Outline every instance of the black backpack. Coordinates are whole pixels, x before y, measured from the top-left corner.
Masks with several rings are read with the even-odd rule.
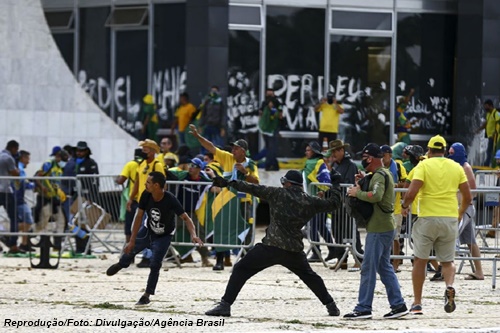
[[[347,213],[349,216],[356,220],[356,225],[362,228],[366,228],[374,210],[374,204],[359,199],[355,197],[345,196],[345,205]],[[362,191],[369,192],[369,184],[374,174],[370,174],[358,181],[358,183]],[[387,173],[381,170],[376,171],[383,175],[385,179],[385,191],[387,191],[389,182],[388,175]],[[381,207],[379,203],[377,203],[380,209],[385,213],[392,213],[394,210],[386,210]]]

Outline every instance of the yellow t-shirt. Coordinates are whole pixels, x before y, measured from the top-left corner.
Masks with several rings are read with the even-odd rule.
[[[223,169],[224,173],[224,177],[230,177],[232,173],[235,163],[237,163],[235,159],[232,154],[226,151],[216,148],[216,151],[214,155],[214,160],[220,163],[220,164]],[[250,167],[246,167],[246,170],[255,178],[259,181],[258,170],[257,165],[255,165],[254,170],[251,170]],[[251,196],[248,194],[246,195],[247,201],[251,199]]]
[[[187,126],[188,126],[192,116],[196,111],[196,107],[191,103],[187,103],[186,105],[182,105],[178,107],[175,113],[175,116],[178,120],[178,128],[180,132],[184,132]]]
[[[320,107],[317,112],[321,112],[320,118],[320,122],[319,131],[321,132],[334,133],[338,133],[340,113],[337,110],[335,104],[322,103]]]
[[[128,181],[129,193],[129,198],[132,193],[133,188],[135,183],[136,173],[137,175],[137,169],[139,165],[138,161],[133,160],[126,163],[126,164],[123,168],[120,174],[120,176],[126,177]]]
[[[463,169],[459,164],[450,159],[442,157],[434,157],[421,161],[414,169],[413,180],[421,180],[423,184],[419,191],[420,196],[418,202],[418,217],[458,217],[458,208],[457,191],[460,184],[467,182],[467,178]]]
[[[396,215],[401,214],[402,210],[401,205],[401,192],[396,192],[395,198],[394,213]],[[407,175],[406,169],[405,169],[401,160],[395,160],[395,161],[399,166],[399,168],[401,175],[399,182],[403,182],[406,181]]]
[[[138,194],[137,198],[140,198],[142,194],[146,187],[145,185],[148,177],[149,173],[154,171],[161,172],[164,176],[165,174],[163,164],[159,163],[157,160],[153,160],[152,162],[148,164],[146,160],[143,160],[137,169],[136,177],[136,181],[140,182],[139,183],[138,186]]]

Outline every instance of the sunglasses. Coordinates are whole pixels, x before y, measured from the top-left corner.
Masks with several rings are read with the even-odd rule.
[[[189,166],[193,168],[202,168],[198,165],[193,163],[192,162]]]

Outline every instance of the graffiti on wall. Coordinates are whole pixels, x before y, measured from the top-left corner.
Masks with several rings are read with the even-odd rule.
[[[113,86],[105,79],[101,77],[95,78],[89,78],[85,70],[80,70],[78,74],[78,81],[83,90],[87,92],[97,105],[110,116],[112,103],[114,107],[114,120],[121,128],[135,136],[142,126],[140,118],[141,104],[142,96],[133,96],[131,92],[134,83],[130,76],[118,77],[115,81]],[[153,74],[152,90],[152,94],[157,107],[158,115],[161,121],[172,121],[175,107],[178,105],[180,93],[184,92],[186,88],[186,71],[178,66],[162,71],[158,71]]]

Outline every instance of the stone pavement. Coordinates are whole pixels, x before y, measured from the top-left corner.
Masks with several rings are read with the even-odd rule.
[[[2,292],[0,298],[0,325],[3,331],[18,332],[41,332],[42,328],[32,327],[12,328],[13,321],[26,320],[26,325],[44,324],[39,321],[72,321],[71,325],[51,327],[52,332],[123,332],[134,331],[201,332],[314,331],[388,331],[395,330],[409,332],[463,332],[470,330],[477,332],[500,332],[500,301],[499,292],[491,287],[491,262],[485,262],[486,281],[465,281],[465,277],[470,268],[466,266],[463,273],[456,278],[457,310],[451,314],[444,313],[443,305],[444,282],[426,282],[424,292],[424,316],[407,316],[398,320],[384,320],[381,316],[390,311],[382,283],[377,284],[374,303],[374,319],[361,321],[347,321],[337,317],[329,317],[325,308],[296,276],[281,267],[274,267],[260,273],[248,281],[232,308],[232,317],[221,320],[203,315],[223,294],[231,270],[215,272],[208,268],[201,268],[200,263],[184,264],[182,268],[177,268],[171,263],[166,263],[161,273],[156,295],[151,297],[152,303],[147,308],[137,308],[133,306],[144,290],[149,270],[130,267],[111,277],[105,275],[106,268],[118,260],[117,254],[100,254],[97,259],[63,259],[58,270],[42,270],[29,268],[29,258],[0,258],[0,265]],[[334,271],[314,263],[313,268],[322,277],[341,310],[342,315],[352,310],[356,302],[360,272]],[[405,261],[398,276],[406,302],[409,306],[412,302],[411,261]],[[75,323],[97,325],[89,327],[75,326]],[[206,326],[209,324],[223,324],[223,326]],[[146,323],[158,326],[141,326]]]

